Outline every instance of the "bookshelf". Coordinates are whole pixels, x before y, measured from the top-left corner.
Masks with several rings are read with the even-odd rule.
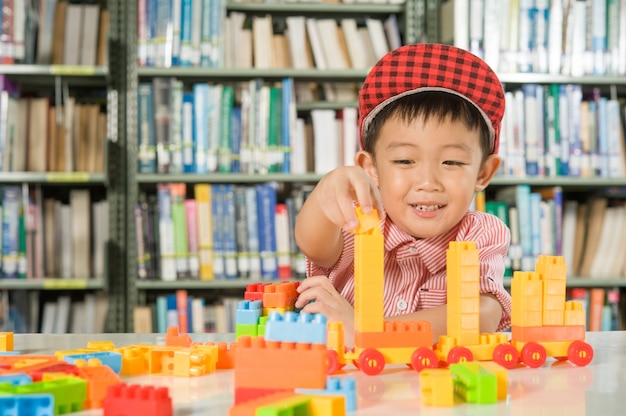
[[[118,1],[90,2],[91,16],[98,23],[89,27],[92,43],[85,41],[83,45],[91,50],[82,49],[78,52],[84,60],[73,63],[61,53],[61,64],[36,63],[31,62],[55,62],[59,44],[65,48],[64,40],[72,36],[57,38],[45,31],[52,29],[53,19],[41,24],[37,50],[33,47],[37,34],[27,34],[25,58],[21,60],[15,55],[16,63],[9,63],[13,55],[2,56],[0,74],[20,91],[11,98],[28,99],[35,97],[47,98],[49,107],[65,106],[69,97],[76,99],[77,104],[92,103],[99,107],[100,113],[106,116],[100,123],[99,144],[94,144],[92,156],[99,166],[82,167],[83,157],[75,153],[73,169],[69,164],[53,166],[50,158],[42,171],[34,171],[30,165],[22,169],[6,165],[0,175],[0,185],[4,188],[21,188],[23,198],[37,198],[28,206],[35,206],[40,214],[45,199],[66,205],[75,193],[89,196],[90,203],[106,202],[99,207],[98,214],[108,218],[98,230],[106,236],[97,244],[100,260],[97,269],[90,253],[85,257],[90,271],[82,277],[74,268],[68,273],[30,263],[27,268],[29,278],[5,278],[0,280],[0,290],[11,299],[24,299],[24,294],[32,294],[30,308],[34,298],[43,313],[44,301],[97,296],[102,300],[108,297],[108,313],[102,322],[107,331],[118,332],[124,329],[124,310],[120,307],[126,303],[123,272],[124,259],[119,250],[124,216],[120,215],[120,209],[124,207],[125,193],[124,183],[118,179],[122,175],[120,131],[121,126],[118,122],[118,112],[122,88],[117,78],[120,73],[118,51],[109,45],[119,44],[121,31]],[[27,2],[11,2],[5,5],[4,17],[11,15],[13,7],[34,7]],[[32,235],[43,235],[43,223],[31,218],[26,220],[35,228]],[[51,55],[46,59],[43,44],[57,40],[52,47]],[[47,148],[48,156],[61,150],[60,146]],[[70,30],[78,21],[72,20],[71,24],[57,26]],[[32,11],[28,15],[16,12],[15,17],[33,18]],[[44,249],[27,249],[31,254],[37,250],[44,256]],[[58,125],[67,113],[55,117]],[[3,53],[18,53],[12,46]],[[94,214],[94,205],[89,205],[90,217]],[[43,325],[44,316],[42,312],[38,324]],[[41,135],[48,141],[50,131]],[[56,6],[46,9],[54,14]],[[72,8],[84,7],[73,2]],[[3,152],[9,149],[3,141]],[[83,35],[73,33],[76,40]],[[31,129],[36,120],[31,120],[29,124]],[[109,30],[106,29],[106,22],[110,22]],[[68,46],[67,51],[75,51]],[[95,228],[89,232],[93,236]],[[59,12],[57,17],[65,15]]]

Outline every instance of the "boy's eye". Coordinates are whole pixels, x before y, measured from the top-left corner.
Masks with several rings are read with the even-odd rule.
[[[414,163],[410,160],[406,159],[398,159],[393,161],[394,164],[403,165],[408,165]]]
[[[455,166],[460,166],[464,165],[464,163],[459,161],[450,160],[442,162],[444,165]]]

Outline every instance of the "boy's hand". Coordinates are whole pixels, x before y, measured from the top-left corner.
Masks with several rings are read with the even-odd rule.
[[[357,201],[365,214],[370,212],[372,208],[376,208],[382,214],[382,207],[380,194],[376,185],[363,169],[357,166],[344,166],[336,169],[324,176],[319,182],[316,188],[315,194],[318,203],[326,217],[333,223],[348,231],[358,227],[358,221],[355,213],[353,201]]]
[[[296,308],[302,308],[302,312],[311,313],[320,313],[325,315],[328,321],[342,321],[344,329],[344,341],[346,346],[352,347],[354,336],[354,311],[352,306],[334,287],[325,275],[307,277],[297,288],[299,295],[295,304]]]

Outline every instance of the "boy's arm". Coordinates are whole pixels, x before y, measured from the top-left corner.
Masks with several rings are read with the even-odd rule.
[[[425,320],[430,322],[433,335],[433,342],[438,342],[440,335],[447,335],[447,304],[406,314],[384,318],[389,321],[410,321]],[[503,310],[501,304],[494,295],[487,293],[480,294],[480,333],[491,333],[495,332],[501,319]]]
[[[332,268],[340,257],[343,244],[343,239],[341,227],[328,220],[320,206],[316,193],[317,188],[315,188],[306,200],[298,214],[295,225],[295,235],[296,243],[303,253],[314,263],[325,268]]]

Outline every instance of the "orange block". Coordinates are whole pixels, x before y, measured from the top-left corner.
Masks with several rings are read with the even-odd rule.
[[[244,300],[263,300],[264,287],[271,283],[252,283],[246,285],[246,289],[244,295]]]
[[[432,330],[429,321],[386,321],[384,324],[384,332],[355,332],[355,344],[362,348],[369,348],[412,347],[432,346]]]
[[[581,340],[585,340],[585,330],[584,325],[580,326],[554,326],[532,327],[523,327],[513,325],[511,328],[511,339],[517,341],[528,342],[533,341],[542,342],[566,341]]]
[[[88,366],[79,368],[79,376],[87,381],[87,398],[84,404],[84,409],[97,409],[102,408],[104,399],[108,393],[109,387],[120,383],[120,378],[109,366],[95,365],[92,364]]]
[[[174,346],[189,347],[192,342],[191,337],[187,334],[179,334],[179,328],[175,326],[171,326],[167,328],[167,333],[165,339],[165,346]]]
[[[234,368],[235,364],[235,353],[237,342],[230,342],[230,350],[229,345],[225,342],[217,342],[218,352],[218,357],[216,365],[216,369],[230,369]],[[215,342],[207,342],[206,345],[215,345]]]
[[[235,355],[235,368],[234,373],[235,387],[248,387],[286,389],[307,388],[325,389],[328,350],[325,346],[317,344],[294,343],[271,341],[267,341],[260,337],[241,336],[238,340]]]
[[[280,283],[267,285],[263,287],[264,292],[262,301],[264,308],[283,307],[294,306],[297,296],[296,288],[297,286],[296,282],[282,282]]]

